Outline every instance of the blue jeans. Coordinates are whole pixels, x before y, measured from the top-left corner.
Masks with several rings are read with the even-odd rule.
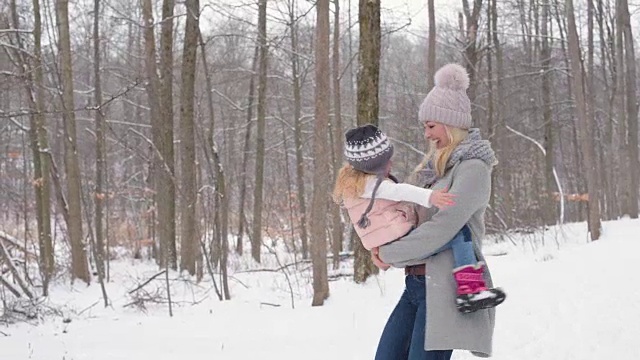
[[[451,249],[453,254],[455,267],[457,268],[466,265],[475,265],[477,262],[476,256],[473,247],[472,238],[470,230],[466,224],[454,237],[454,238],[437,251],[436,253]]]
[[[449,360],[452,355],[452,350],[424,351],[426,319],[426,289],[424,276],[408,275],[405,279],[405,289],[398,303],[389,318],[381,336],[376,353],[375,360]],[[470,229],[465,225],[454,237],[454,238],[442,247],[436,253],[451,249],[454,257],[455,267],[474,264],[477,262],[473,247]]]
[[[381,336],[374,360],[450,360],[453,350],[424,351],[425,339],[426,303],[425,276],[409,275],[405,277],[405,289],[398,303],[389,318]]]

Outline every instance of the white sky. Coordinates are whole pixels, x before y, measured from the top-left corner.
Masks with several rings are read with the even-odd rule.
[[[427,0],[381,0],[382,14],[383,17],[391,15],[400,19],[411,19],[411,27],[415,29],[426,28],[428,23],[427,4]],[[435,0],[436,16],[436,22],[439,17],[454,18],[457,16],[457,12],[462,10],[462,4],[461,0]],[[357,0],[352,0],[353,3],[357,6]]]
[[[381,21],[385,24],[392,23],[399,26],[405,25],[411,20],[410,31],[418,31],[426,28],[428,22],[427,7],[427,0],[381,0]],[[230,13],[236,16],[242,16],[252,23],[256,23],[257,5],[257,0],[221,0],[202,3],[204,16],[212,21],[218,16],[224,16]],[[458,11],[462,9],[461,0],[435,0],[436,14],[436,21],[440,22],[443,18],[456,19]],[[279,11],[286,11],[288,0],[268,0],[268,13],[278,18],[283,18]],[[341,17],[345,22],[347,18],[347,8],[350,1],[351,9],[351,15],[354,21],[357,21],[358,0],[341,0]],[[304,0],[296,0],[300,13],[309,8],[311,2]],[[316,11],[312,11],[307,15],[307,19],[313,19]],[[272,18],[268,18],[268,27],[273,28]],[[232,9],[228,6],[218,4],[231,5]]]

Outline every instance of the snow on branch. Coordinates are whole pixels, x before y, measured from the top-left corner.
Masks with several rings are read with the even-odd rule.
[[[27,285],[27,283],[24,279],[20,274],[15,266],[5,245],[5,241],[0,241],[0,258],[4,258],[9,268],[12,275],[24,294],[30,299],[34,299],[34,296]],[[7,281],[2,278],[2,284],[9,288],[12,293],[16,289],[9,286]],[[2,233],[4,235],[8,235],[3,233]]]

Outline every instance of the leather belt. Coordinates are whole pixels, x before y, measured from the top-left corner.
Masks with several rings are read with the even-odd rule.
[[[424,276],[426,273],[426,268],[424,264],[419,265],[407,266],[405,268],[405,275],[411,275]]]

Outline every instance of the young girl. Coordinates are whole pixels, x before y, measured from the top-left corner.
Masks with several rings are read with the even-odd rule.
[[[350,130],[346,133],[345,154],[347,162],[339,172],[333,192],[334,201],[347,209],[351,221],[365,248],[370,250],[404,236],[417,226],[417,213],[414,205],[443,207],[453,205],[454,195],[442,190],[431,190],[407,184],[401,184],[390,174],[391,160],[394,149],[385,134],[373,125],[365,125]],[[504,293],[499,289],[487,289],[482,279],[483,263],[477,261],[473,248],[469,228],[465,226],[440,251],[452,249],[456,268],[452,271],[458,285],[456,302],[459,312],[468,313],[484,308],[493,307],[504,301]]]

